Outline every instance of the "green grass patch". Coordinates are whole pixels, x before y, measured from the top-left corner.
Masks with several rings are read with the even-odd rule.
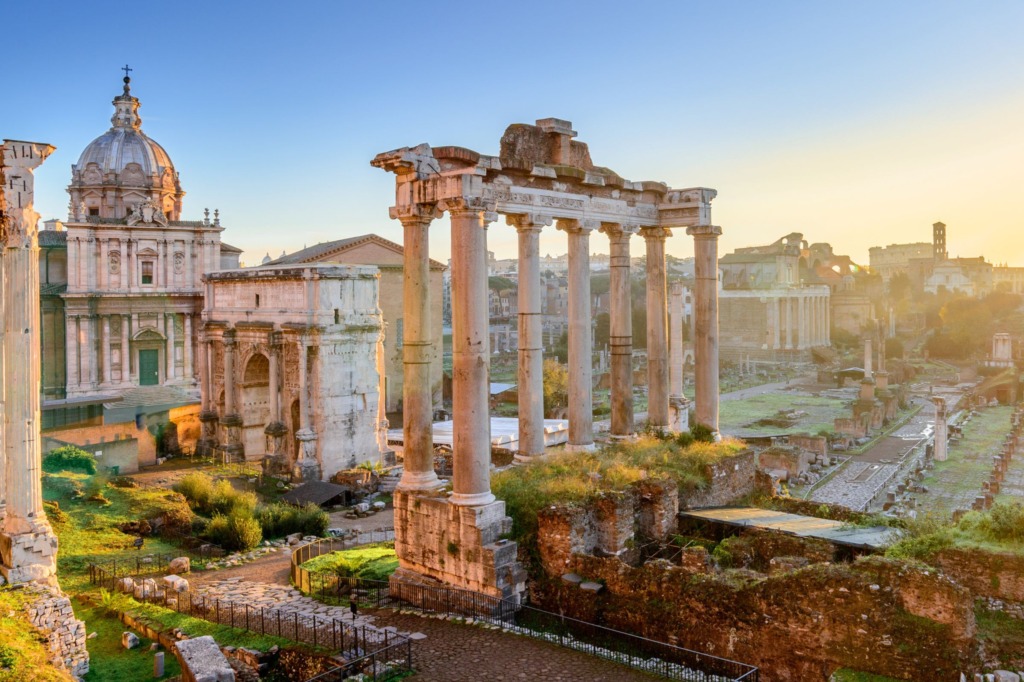
[[[304,563],[301,566],[312,573],[348,577],[356,577],[368,580],[386,581],[398,567],[398,560],[396,556],[393,542],[366,545],[353,549],[333,552],[316,557]]]
[[[847,415],[848,409],[843,399],[815,396],[787,391],[760,394],[737,400],[722,401],[720,408],[720,427],[722,431],[741,437],[803,433],[815,433],[833,428],[835,418]],[[795,418],[785,418],[784,414],[792,414],[799,413]]]
[[[929,557],[944,549],[953,547],[994,552],[1011,552],[1024,555],[1024,507],[1019,503],[999,502],[986,512],[970,511],[955,524],[939,514],[926,513],[915,519],[906,519],[895,543],[887,549],[886,556],[892,558],[927,561]]]
[[[830,682],[902,682],[897,679],[860,671],[844,668],[834,672],[830,679]]]
[[[84,678],[86,682],[106,682],[112,680],[123,680],[166,679],[182,674],[174,654],[165,651],[165,675],[159,678],[153,678],[154,653],[149,650],[152,641],[135,632],[140,640],[140,645],[130,650],[125,650],[121,644],[121,634],[129,629],[114,615],[108,613],[100,606],[87,606],[76,600],[73,604],[76,617],[86,622],[87,633],[97,632],[97,636],[86,643],[90,658],[90,672]]]

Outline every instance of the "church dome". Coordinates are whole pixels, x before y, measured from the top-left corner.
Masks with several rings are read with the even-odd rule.
[[[178,174],[166,150],[142,131],[139,100],[130,93],[130,78],[124,77],[123,93],[112,101],[115,109],[109,130],[88,144],[72,168],[72,182],[68,189],[72,197],[70,213],[77,218],[95,216],[101,219],[125,220],[134,208],[147,202],[158,207],[168,220],[178,220],[181,210],[181,199],[185,194],[181,187]]]

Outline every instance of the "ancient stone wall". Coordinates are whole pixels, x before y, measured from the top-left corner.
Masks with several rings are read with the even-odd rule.
[[[754,492],[756,464],[755,454],[751,449],[720,459],[706,467],[705,476],[711,480],[708,490],[680,491],[679,505],[680,509],[689,509],[705,507],[723,506],[739,498]]]
[[[928,563],[939,568],[959,583],[967,587],[977,596],[1013,602],[1024,602],[1024,557],[1011,553],[992,553],[974,549],[963,549],[952,548],[943,550],[929,559]]]
[[[819,436],[813,436],[805,434],[791,435],[787,439],[790,445],[807,451],[816,456],[824,457],[827,456],[827,451],[828,443],[827,438]]]
[[[716,575],[694,575],[692,569],[675,566],[661,559],[637,568],[627,566],[618,559],[576,555],[568,568],[585,579],[605,584],[597,595],[557,579],[538,580],[530,594],[542,607],[613,628],[759,666],[763,682],[825,680],[840,666],[903,679],[954,679],[959,670],[977,660],[973,600],[970,592],[937,572],[874,557],[849,564],[817,565],[800,570],[779,572],[767,577],[742,571]]]
[[[65,670],[77,677],[83,677],[89,670],[89,657],[86,647],[86,627],[84,621],[76,620],[69,598],[57,588],[33,582],[24,589],[25,600],[24,609],[32,626],[46,638],[50,654],[50,663],[56,667]]]

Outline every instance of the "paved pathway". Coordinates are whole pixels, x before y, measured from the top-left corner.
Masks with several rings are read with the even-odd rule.
[[[618,664],[527,637],[514,635],[473,625],[467,625],[434,618],[383,611],[373,611],[376,626],[393,626],[399,631],[415,631],[426,635],[426,639],[413,643],[412,653],[417,682],[465,682],[539,680],[547,682],[650,682],[656,678]]]

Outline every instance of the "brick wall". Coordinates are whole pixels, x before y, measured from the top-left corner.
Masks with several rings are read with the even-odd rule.
[[[722,458],[707,467],[705,473],[711,481],[709,488],[703,491],[681,492],[679,500],[679,509],[689,509],[722,506],[755,491],[755,475],[756,467],[755,454],[751,449],[734,455]]]

